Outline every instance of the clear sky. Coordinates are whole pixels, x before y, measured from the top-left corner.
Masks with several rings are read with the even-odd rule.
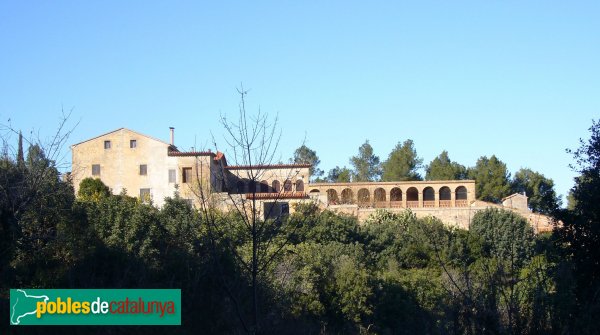
[[[235,89],[241,83],[249,89],[248,110],[279,114],[283,136],[280,147],[281,157],[286,160],[306,137],[307,145],[318,152],[323,170],[345,165],[367,138],[383,161],[398,141],[414,139],[418,154],[428,163],[443,150],[462,165],[472,166],[480,156],[496,154],[513,173],[521,167],[533,168],[556,181],[558,194],[565,194],[572,185],[571,157],[564,148],[577,148],[579,137],[587,137],[592,118],[600,118],[600,1],[343,1],[6,1],[0,2],[0,123],[21,129],[27,134],[33,131],[47,137],[55,130],[63,108],[72,111],[71,124],[79,122],[70,140],[71,144],[124,126],[168,141],[168,126],[176,126],[176,144],[182,149],[210,147],[210,132],[221,142],[223,130],[218,121],[220,114],[236,115],[239,98]]]

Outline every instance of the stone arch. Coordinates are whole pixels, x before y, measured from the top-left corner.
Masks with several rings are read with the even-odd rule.
[[[436,206],[435,201],[435,190],[431,187],[428,186],[423,189],[423,207],[434,207]]]
[[[357,195],[358,204],[361,206],[366,206],[370,205],[370,194],[369,190],[365,188],[360,188],[357,194]]]
[[[337,205],[339,202],[337,191],[333,189],[329,189],[326,191],[327,195],[327,203],[331,205]]]
[[[407,190],[406,194],[407,202],[407,207],[418,207],[419,205],[419,193],[416,187],[411,187]]]
[[[451,194],[452,192],[450,188],[446,186],[444,186],[439,189],[439,207],[452,207],[452,203],[451,198],[452,198]]]
[[[299,179],[298,179],[295,184],[296,188],[296,191],[299,192],[304,192],[304,185],[303,180]]]
[[[377,202],[385,202],[386,200],[386,191],[382,188],[376,188],[374,192],[374,200]]]
[[[272,183],[272,191],[275,193],[279,193],[281,190],[281,186],[279,181],[278,180],[274,180]]]
[[[410,187],[407,191],[407,201],[418,201],[419,199],[419,194],[418,190],[414,187]]]
[[[439,197],[440,201],[447,201],[451,200],[451,191],[449,187],[445,186],[444,186],[439,189]]]
[[[260,188],[259,192],[264,193],[268,193],[269,191],[269,186],[268,181],[264,180],[263,179],[260,183]]]
[[[312,189],[311,191],[310,189],[309,196],[313,199],[318,199],[320,195],[320,190],[318,189]]]
[[[373,198],[374,202],[374,206],[377,208],[384,208],[388,207],[388,205],[386,199],[386,193],[385,189],[381,188],[375,188]]]
[[[402,191],[400,188],[396,187],[395,187],[391,189],[390,194],[390,201],[402,201]]]
[[[292,181],[290,179],[286,179],[284,183],[284,192],[292,192]]]
[[[423,200],[426,201],[435,201],[435,192],[433,188],[431,187],[425,187],[423,191]]]
[[[460,186],[456,188],[455,192],[455,199],[458,200],[467,200],[467,195],[468,193],[466,187],[462,186]]]
[[[341,195],[341,203],[344,204],[350,204],[354,203],[354,199],[353,191],[349,188],[345,188],[347,189],[342,190]]]

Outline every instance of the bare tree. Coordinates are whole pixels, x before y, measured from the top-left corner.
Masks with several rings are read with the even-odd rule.
[[[239,114],[235,121],[221,115],[221,123],[225,131],[225,156],[230,163],[242,168],[233,173],[222,163],[215,167],[200,163],[196,165],[197,183],[194,188],[194,192],[199,202],[203,220],[207,224],[209,235],[216,251],[217,243],[225,244],[227,249],[250,279],[252,301],[250,321],[245,320],[244,314],[236,297],[233,288],[223,281],[226,290],[236,306],[236,311],[245,331],[252,333],[259,332],[261,323],[259,298],[260,280],[288,243],[288,235],[284,231],[293,232],[296,227],[289,227],[286,219],[272,215],[286,192],[285,187],[273,191],[268,194],[272,206],[264,206],[263,199],[256,195],[260,193],[259,186],[265,174],[274,164],[281,135],[277,117],[271,118],[260,110],[254,115],[249,115],[246,111],[246,97],[248,92],[241,87],[237,90],[240,96]],[[228,211],[236,216],[237,220],[219,220],[217,207],[224,199],[229,206]],[[233,231],[238,231],[251,250],[248,254],[244,248],[239,248],[239,242],[223,237]],[[298,171],[291,167],[287,173],[286,180],[297,177]],[[247,193],[237,188],[239,180],[250,186]],[[219,149],[216,141],[213,136],[213,145]],[[218,272],[223,269],[217,265]]]

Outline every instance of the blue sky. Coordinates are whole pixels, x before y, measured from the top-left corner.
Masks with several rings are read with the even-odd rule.
[[[29,133],[33,131],[47,137],[55,130],[63,108],[72,111],[71,124],[79,122],[70,140],[71,144],[124,126],[168,141],[168,126],[176,126],[176,144],[182,149],[210,147],[211,131],[221,143],[223,130],[219,123],[219,114],[236,115],[238,103],[236,88],[242,82],[249,91],[247,110],[278,114],[283,135],[280,146],[281,157],[286,160],[306,137],[307,145],[318,152],[323,170],[345,165],[367,138],[383,161],[397,142],[413,138],[419,155],[428,163],[443,150],[462,165],[472,166],[480,156],[496,154],[514,172],[522,167],[532,168],[555,180],[559,194],[565,194],[572,185],[571,159],[564,148],[576,148],[580,137],[587,138],[592,119],[600,117],[600,1],[360,1],[221,1],[217,2],[185,1],[4,1],[0,3],[0,122]]]

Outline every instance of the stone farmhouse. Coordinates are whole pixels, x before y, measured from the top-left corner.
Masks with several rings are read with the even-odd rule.
[[[124,128],[116,130],[70,146],[72,153],[72,168],[71,175],[76,193],[82,180],[87,177],[100,178],[116,195],[124,191],[131,196],[138,196],[144,200],[150,200],[158,207],[162,206],[166,197],[172,197],[177,190],[181,197],[198,206],[202,195],[219,195],[234,194],[238,195],[255,194],[259,197],[263,195],[277,195],[278,199],[306,199],[305,186],[308,182],[310,165],[302,164],[293,164],[242,166],[228,165],[224,154],[220,152],[204,151],[180,151],[174,144],[174,129],[171,128],[170,143]],[[248,182],[258,178],[262,181],[257,185]]]
[[[527,197],[522,194],[514,194],[504,199],[501,205],[480,201],[475,198],[475,180],[343,183],[309,183],[309,164],[245,165],[229,165],[223,153],[208,151],[181,151],[174,145],[174,128],[170,128],[170,141],[166,142],[125,128],[121,128],[70,146],[72,153],[72,169],[71,174],[76,193],[81,182],[85,177],[99,178],[116,194],[124,192],[160,207],[164,204],[164,198],[173,196],[177,192],[192,205],[198,207],[208,204],[227,211],[238,206],[245,201],[256,201],[263,217],[273,217],[292,212],[294,203],[312,201],[317,203],[320,207],[355,216],[362,221],[378,209],[386,209],[393,212],[403,211],[408,208],[419,217],[435,216],[448,224],[468,229],[471,218],[477,211],[491,207],[508,209],[516,212],[528,219],[535,231],[540,232],[552,230],[553,222],[549,217],[531,212],[527,205]]]

